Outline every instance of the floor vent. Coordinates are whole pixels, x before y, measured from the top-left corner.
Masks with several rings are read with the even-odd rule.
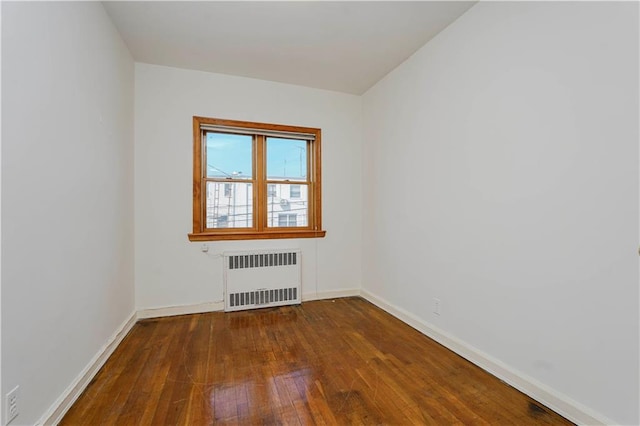
[[[225,311],[233,311],[296,304],[301,303],[301,254],[299,250],[265,250],[258,252],[224,253]]]

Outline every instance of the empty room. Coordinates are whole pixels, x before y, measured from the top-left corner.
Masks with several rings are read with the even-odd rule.
[[[640,425],[639,159],[639,4],[635,2],[344,1],[234,2],[2,2],[1,11],[1,425],[389,424],[577,424]]]

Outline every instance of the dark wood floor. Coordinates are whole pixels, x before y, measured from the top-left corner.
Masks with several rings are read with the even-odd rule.
[[[62,421],[61,425],[195,425],[219,423],[244,424],[445,424],[490,424],[494,425],[572,424],[565,419],[360,298],[306,302],[300,306],[231,313],[211,313],[139,321]]]

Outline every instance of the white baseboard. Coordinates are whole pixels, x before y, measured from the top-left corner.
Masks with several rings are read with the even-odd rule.
[[[216,302],[209,302],[191,305],[170,306],[166,307],[141,309],[137,313],[137,318],[142,319],[164,317],[182,315],[201,313],[220,311],[224,310],[224,301],[218,301]]]
[[[224,311],[224,301],[217,301],[191,305],[171,306],[156,308],[139,309],[137,313],[137,319],[143,319],[182,315],[220,311]],[[355,296],[360,296],[360,289],[342,289],[340,290],[329,291],[323,292],[302,294],[302,302],[308,301],[328,299]]]
[[[107,360],[129,332],[137,320],[135,311],[117,330],[108,341],[98,352],[78,376],[57,400],[50,407],[36,424],[39,425],[57,425],[69,409],[74,403]]]
[[[345,297],[360,296],[361,290],[356,288],[352,289],[344,289],[314,293],[307,293],[302,295],[302,302],[317,300],[321,300],[339,298]]]
[[[553,410],[573,422],[586,425],[612,425],[617,423],[583,405],[516,370],[497,359],[475,348],[463,341],[406,311],[365,290],[361,290],[360,295],[370,302],[471,362],[520,391]]]
[[[191,305],[171,306],[156,308],[139,309],[137,313],[137,319],[143,319],[182,315],[220,311],[224,311],[224,301],[217,301]],[[302,294],[302,302],[307,301],[328,299],[355,296],[360,296],[360,289],[340,289],[342,290],[327,291],[325,292]]]

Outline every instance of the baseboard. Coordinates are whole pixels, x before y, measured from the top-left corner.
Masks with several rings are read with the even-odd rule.
[[[134,311],[130,316],[117,330],[114,334],[102,348],[98,352],[72,383],[47,411],[36,424],[39,425],[57,425],[69,409],[74,403],[107,360],[129,332],[136,321],[136,315]]]
[[[157,308],[151,308],[141,309],[137,311],[137,319],[144,319],[183,315],[220,311],[224,311],[224,301],[219,301],[215,302],[209,302],[198,304],[161,307]],[[355,288],[353,289],[344,289],[328,291],[316,293],[308,293],[302,295],[302,302],[317,300],[321,300],[346,297],[360,296],[360,289]]]
[[[144,319],[182,315],[220,311],[224,311],[224,301],[217,301],[191,305],[172,306],[156,308],[139,309],[137,313],[137,319]],[[327,291],[325,292],[302,294],[302,302],[308,301],[328,299],[355,296],[360,296],[360,289],[342,289],[341,290]]]
[[[201,313],[220,311],[224,310],[224,301],[219,301],[217,302],[211,302],[189,305],[172,306],[166,307],[142,309],[137,311],[137,319],[143,319],[183,315]]]
[[[611,425],[617,423],[583,405],[516,370],[497,359],[475,348],[463,341],[408,312],[365,290],[361,290],[360,295],[365,299],[466,359],[520,391],[553,410],[573,422],[586,425]]]
[[[361,289],[353,288],[355,289],[344,289],[314,293],[307,293],[302,295],[302,302],[317,300],[321,300],[346,297],[360,296]]]

